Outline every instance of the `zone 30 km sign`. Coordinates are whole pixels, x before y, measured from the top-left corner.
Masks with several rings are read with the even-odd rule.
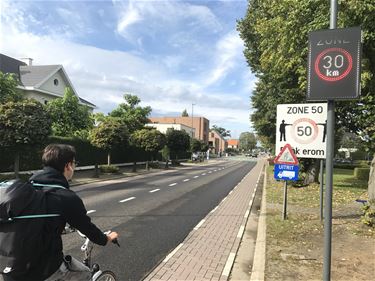
[[[309,33],[309,48],[308,71],[308,83],[307,100],[317,101],[353,99],[358,98],[360,93],[360,70],[361,48],[361,29],[358,27],[353,27],[349,28],[317,31]]]
[[[326,158],[327,123],[327,103],[310,103],[308,104],[281,104],[277,105],[276,143],[276,156],[286,144],[290,144],[293,149],[295,155],[299,158],[318,158],[322,159]]]

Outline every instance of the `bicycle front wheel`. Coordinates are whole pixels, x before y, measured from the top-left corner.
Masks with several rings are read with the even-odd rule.
[[[117,279],[114,273],[110,271],[104,271],[94,280],[97,281],[117,281]]]

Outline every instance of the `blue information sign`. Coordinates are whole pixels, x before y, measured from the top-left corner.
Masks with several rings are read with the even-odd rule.
[[[297,165],[279,164],[275,164],[274,169],[274,178],[278,180],[298,180],[298,176],[299,166]]]

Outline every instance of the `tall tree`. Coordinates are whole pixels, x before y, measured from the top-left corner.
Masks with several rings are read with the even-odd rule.
[[[14,155],[15,159],[14,170],[17,178],[19,173],[19,164],[20,152],[28,147],[42,145],[50,134],[51,130],[51,122],[48,114],[43,107],[43,105],[35,100],[26,99],[18,102],[11,101],[4,104],[0,104],[0,146],[9,148],[15,151]]]
[[[239,148],[244,151],[250,151],[255,148],[256,148],[257,140],[255,135],[253,134],[255,133],[247,132],[243,132],[240,134],[239,141]]]
[[[238,29],[245,44],[244,54],[251,69],[256,75],[258,79],[255,90],[251,98],[254,111],[251,119],[258,134],[268,143],[274,144],[276,131],[275,127],[276,105],[283,103],[299,103],[305,101],[307,82],[307,71],[308,35],[310,31],[329,28],[329,1],[323,0],[308,0],[304,1],[292,0],[273,1],[269,0],[249,0],[248,10],[244,18],[238,22]],[[361,98],[355,101],[337,102],[336,111],[337,121],[336,128],[343,126],[348,130],[359,134],[362,138],[367,139],[368,149],[375,151],[375,88],[374,74],[375,64],[375,17],[375,3],[371,0],[358,1],[354,0],[343,0],[339,2],[338,27],[361,26],[363,33],[363,47],[361,85]]]
[[[174,130],[173,128],[167,130],[166,137],[167,141],[167,145],[170,150],[171,151],[175,153],[177,159],[177,154],[180,152],[186,152],[189,150],[190,144],[190,138],[189,134],[184,131]]]
[[[14,74],[8,74],[10,73],[5,74],[1,72],[0,73],[0,104],[3,104],[9,101],[19,101],[23,99],[23,96],[19,89],[17,89],[18,84],[17,79],[16,79]]]
[[[125,102],[121,104],[108,115],[122,119],[128,128],[130,133],[132,133],[143,128],[148,121],[148,117],[152,110],[150,106],[142,107],[138,104],[142,101],[135,95],[125,94],[124,97]]]
[[[186,109],[183,110],[185,111],[183,111],[181,116],[184,117],[189,117],[189,115]]]
[[[213,124],[212,129],[217,131],[221,136],[225,137],[229,137],[231,136],[230,131],[231,130],[226,130],[225,128],[214,125]]]
[[[110,117],[106,117],[97,127],[93,128],[90,132],[89,138],[92,144],[97,147],[103,149],[107,152],[107,164],[110,165],[111,163],[111,153],[112,149],[116,146],[127,146],[129,142],[129,132],[127,126],[118,118]]]
[[[164,134],[155,129],[142,129],[137,131],[136,131],[131,135],[131,139],[132,143],[141,148],[147,152],[152,154],[157,152],[163,148],[165,146],[166,142],[166,138]],[[147,158],[146,167],[148,169],[149,169],[148,160]]]
[[[88,137],[89,130],[93,128],[94,120],[88,107],[80,104],[78,98],[70,88],[66,88],[63,98],[59,98],[49,101],[47,105],[47,110],[51,116],[52,122],[52,126],[53,134],[57,136],[66,136],[70,137],[79,136],[84,136]]]

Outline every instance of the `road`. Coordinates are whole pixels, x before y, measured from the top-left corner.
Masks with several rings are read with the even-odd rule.
[[[72,188],[83,200],[94,223],[104,230],[110,229],[119,232],[121,248],[111,245],[104,247],[98,246],[94,249],[93,256],[94,261],[100,264],[102,269],[109,269],[115,272],[120,280],[141,280],[177,246],[209,212],[217,206],[220,202],[254,166],[256,162],[242,161],[223,161],[213,165],[197,166],[139,177],[133,179],[119,180],[114,183],[90,184]],[[83,254],[79,251],[82,241],[76,232],[63,236],[65,252],[80,258]]]

